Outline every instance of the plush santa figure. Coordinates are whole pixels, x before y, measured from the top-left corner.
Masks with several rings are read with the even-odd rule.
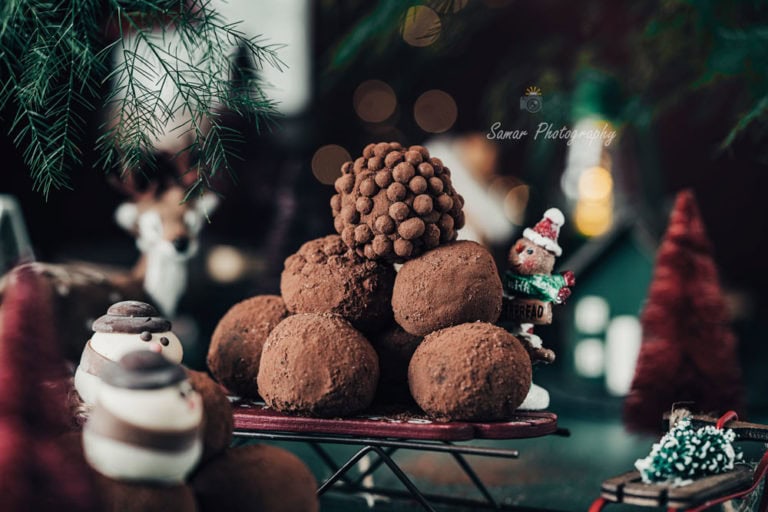
[[[149,304],[136,301],[123,301],[113,305],[108,309],[107,314],[97,319],[92,326],[94,334],[84,348],[75,376],[74,385],[85,405],[92,406],[95,402],[102,373],[107,369],[115,366],[118,360],[127,353],[139,350],[147,350],[161,355],[174,363],[180,363],[183,357],[183,350],[180,340],[171,330],[171,322],[159,316],[157,310]]]
[[[550,208],[544,214],[543,218],[532,228],[526,228],[523,233],[523,237],[516,241],[509,253],[510,268],[504,276],[504,295],[502,319],[511,324],[509,328],[520,340],[527,349],[534,364],[539,362],[550,363],[554,361],[555,354],[552,350],[544,348],[541,339],[533,333],[533,326],[550,324],[552,320],[552,304],[562,304],[571,294],[570,287],[575,284],[574,272],[568,271],[552,275],[556,257],[561,256],[562,250],[558,243],[560,229],[564,223],[564,216],[558,208]],[[549,406],[549,393],[533,383],[530,393],[520,408],[529,410],[544,409]]]
[[[96,404],[83,429],[83,446],[88,463],[99,473],[115,480],[153,482],[170,485],[182,483],[198,462],[202,453],[201,426],[203,415],[202,398],[193,390],[183,367],[170,361],[158,353],[146,350],[128,353],[103,373]]]

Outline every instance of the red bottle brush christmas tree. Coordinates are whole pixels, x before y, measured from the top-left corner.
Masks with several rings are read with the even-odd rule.
[[[688,408],[699,412],[719,414],[730,409],[740,411],[743,405],[743,391],[735,337],[730,328],[710,244],[692,191],[684,190],[678,194],[665,236],[658,251],[654,275],[646,305],[642,314],[643,340],[630,393],[625,402],[625,423],[630,430],[657,432],[661,425],[663,413],[669,411],[675,402],[694,402]]]
[[[67,387],[65,362],[59,353],[52,319],[51,306],[44,298],[51,296],[43,290],[44,285],[29,268],[19,271],[14,271],[0,310],[0,497],[0,512],[30,510],[46,512],[63,510],[81,512],[96,510],[93,489],[88,478],[88,469],[77,441],[79,437],[61,437],[68,430]]]

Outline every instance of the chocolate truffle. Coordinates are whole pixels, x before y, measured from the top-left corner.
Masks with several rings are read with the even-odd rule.
[[[155,484],[144,484],[137,482],[127,482],[115,480],[99,475],[98,480],[98,488],[101,498],[103,512],[195,512],[199,510],[197,506],[194,494],[189,486],[181,484],[170,486],[159,486]]]
[[[390,303],[395,274],[394,270],[390,264],[368,260],[359,256],[350,250],[338,235],[331,235],[304,243],[297,252],[286,259],[280,287],[287,309],[292,313],[333,313],[341,316],[363,331],[375,329],[391,320],[391,310]],[[361,237],[357,230],[351,230],[349,237]],[[367,226],[359,226],[361,232],[367,230]]]
[[[427,149],[421,146],[402,147],[399,143],[380,143],[367,145],[361,157],[354,162],[347,162],[341,167],[342,176],[335,182],[336,194],[332,199],[331,204],[335,227],[345,243],[359,255],[370,259],[403,262],[441,244],[455,239],[457,230],[464,226],[463,199],[453,188],[450,177],[450,171],[439,159],[431,157]]]
[[[376,394],[377,401],[383,403],[398,403],[410,401],[410,396],[407,379],[409,362],[415,350],[422,341],[421,337],[411,335],[394,322],[390,327],[372,336],[370,340],[379,357],[380,373],[379,383]]]
[[[200,512],[245,512],[258,511],[281,512],[317,512],[319,507],[316,495],[317,484],[311,472],[295,455],[283,449],[266,445],[250,445],[227,450],[223,455],[214,459],[199,470],[192,480],[191,484],[196,495]]]
[[[233,431],[233,417],[231,405],[222,387],[205,373],[187,369],[188,378],[194,390],[200,394],[203,402],[203,421],[202,425],[203,435],[203,452],[201,458],[202,463],[223,452],[231,443]]]
[[[231,392],[243,397],[254,398],[258,396],[257,377],[263,344],[271,331],[288,313],[281,297],[274,295],[260,295],[240,302],[232,307],[220,320],[212,336],[207,359],[208,366],[213,376]]]
[[[502,328],[483,322],[463,324],[438,331],[426,336],[415,352],[410,362],[408,375],[411,394],[418,404],[429,416],[438,420],[494,421],[507,419],[524,400],[531,386],[532,372],[530,358],[518,339]]]
[[[323,417],[335,417],[352,415],[368,407],[373,399],[379,376],[378,357],[369,342],[345,320],[336,315],[303,314],[287,317],[270,334],[264,347],[258,381],[260,392],[265,401],[270,407],[284,412]]]
[[[397,274],[392,299],[392,306],[396,322],[412,335],[422,336],[439,329],[468,322],[478,321],[495,322],[499,317],[501,311],[503,291],[497,268],[491,255],[484,247],[472,241],[460,241],[439,247],[405,263]]]

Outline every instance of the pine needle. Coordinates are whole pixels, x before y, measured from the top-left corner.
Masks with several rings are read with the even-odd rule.
[[[278,46],[265,44],[259,37],[248,37],[234,24],[227,23],[210,5],[210,0],[5,0],[0,7],[0,108],[9,107],[14,115],[9,128],[16,146],[20,148],[35,188],[47,197],[51,190],[70,188],[72,170],[83,166],[85,128],[84,112],[110,112],[94,147],[99,154],[98,165],[108,172],[151,172],[155,169],[154,143],[169,132],[190,141],[185,150],[195,154],[197,177],[189,192],[201,192],[210,188],[211,179],[223,170],[232,174],[232,143],[240,140],[240,134],[222,125],[221,111],[227,110],[249,119],[258,128],[269,127],[277,113],[274,102],[267,97],[255,75],[239,69],[235,59],[238,49],[258,70],[268,65],[279,69],[283,66],[277,55]],[[119,29],[119,36],[104,42],[104,19]],[[111,67],[114,54],[119,65]],[[109,83],[108,94],[101,93]]]

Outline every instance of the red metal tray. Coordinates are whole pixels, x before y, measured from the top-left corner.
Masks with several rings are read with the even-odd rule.
[[[341,419],[312,418],[288,415],[268,408],[261,402],[238,400],[233,402],[234,425],[236,431],[282,432],[335,435],[346,435],[377,438],[413,439],[441,441],[465,441],[473,439],[515,439],[537,437],[552,434],[557,431],[557,416],[550,412],[518,412],[507,421],[478,423],[470,422],[434,422],[418,414],[404,413],[376,415],[371,414]]]

